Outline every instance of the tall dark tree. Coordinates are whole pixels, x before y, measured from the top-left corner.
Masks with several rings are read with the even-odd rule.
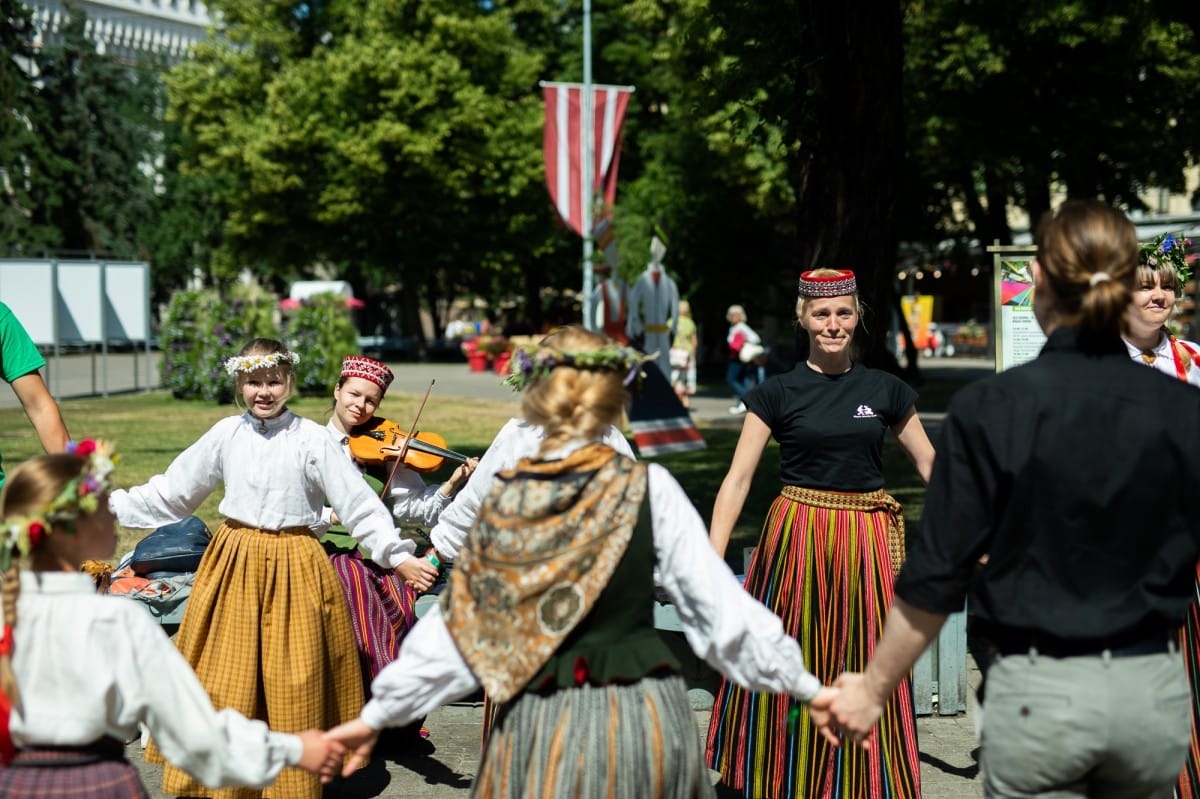
[[[905,4],[906,89],[911,105],[909,140],[915,164],[910,206],[923,209],[931,225],[946,235],[964,231],[985,242],[1011,240],[1007,210],[1010,205],[1022,206],[1033,221],[1049,208],[1053,194],[1101,198],[1129,209],[1142,209],[1141,195],[1148,186],[1183,190],[1183,169],[1200,154],[1200,128],[1190,123],[1190,109],[1200,102],[1200,52],[1197,48],[1197,4],[1166,0],[1116,4],[1100,0],[1080,0],[1051,4],[1021,0],[922,0]]]
[[[34,30],[29,6],[20,0],[0,0],[0,135],[0,255],[30,254],[59,245],[57,231],[34,218],[38,194],[32,191],[32,179],[40,170],[45,154],[38,133],[45,119],[45,111],[38,96],[34,77],[38,70],[38,54],[33,45]]]
[[[85,17],[74,13],[61,31],[61,39],[46,47],[39,62],[40,95],[46,112],[45,124],[36,131],[48,154],[34,179],[41,195],[34,219],[59,231],[60,246],[68,250],[102,252],[128,257],[138,254],[136,226],[148,216],[153,185],[150,173],[157,159],[156,76],[152,71],[142,71],[100,54],[85,33]]]

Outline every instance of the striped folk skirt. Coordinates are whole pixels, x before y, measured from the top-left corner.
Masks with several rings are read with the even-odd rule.
[[[135,767],[125,760],[120,742],[112,740],[99,747],[61,748],[34,748],[20,751],[8,767],[0,767],[0,797],[34,797],[41,799],[150,799]]]
[[[889,552],[889,524],[899,505],[881,490],[867,495],[809,491],[806,503],[779,495],[772,504],[746,577],[746,589],[780,617],[786,630],[799,641],[807,668],[823,683],[830,684],[844,671],[861,672],[874,652],[895,587]],[[753,693],[723,680],[715,700],[706,747],[708,762],[721,773],[723,783],[754,799],[907,799],[921,796],[917,738],[910,679],[905,679],[890,699],[871,738],[870,752],[848,742],[834,749],[820,736],[803,709],[789,726],[788,711],[796,703],[785,695]]]
[[[1198,564],[1194,599],[1188,610],[1184,624],[1180,631],[1180,648],[1183,656],[1193,700],[1192,711],[1192,726],[1187,759],[1178,779],[1175,795],[1181,799],[1200,799],[1200,734],[1197,729],[1197,725],[1200,721],[1200,564]]]
[[[471,792],[478,799],[690,799],[716,796],[702,759],[699,734],[683,678],[677,675],[645,678],[633,684],[571,687],[548,694],[524,693],[499,710]]]
[[[297,732],[312,728],[326,729],[357,717],[364,703],[363,683],[347,608],[339,581],[321,544],[305,528],[279,532],[232,526],[228,521],[215,532],[198,569],[177,638],[179,650],[197,674],[217,709],[233,708],[249,718],[264,720],[274,731]],[[272,786],[262,791],[250,789],[208,790],[178,768],[166,765],[162,790],[171,796],[203,796],[218,799],[255,799],[262,796],[283,799],[320,799],[323,790],[317,778],[297,768],[285,768]],[[153,742],[146,752],[147,761],[164,762]]]
[[[416,622],[415,603],[416,595],[395,572],[365,559],[360,552],[338,552],[330,556],[330,561],[339,580],[347,605],[365,682],[367,686],[384,667],[398,658],[401,641]]]

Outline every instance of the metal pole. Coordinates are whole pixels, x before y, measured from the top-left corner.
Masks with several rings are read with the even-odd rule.
[[[581,166],[583,246],[582,250],[583,270],[582,302],[583,316],[583,326],[587,331],[596,329],[595,310],[593,306],[594,276],[592,259],[594,246],[592,212],[593,195],[594,131],[594,102],[592,82],[591,43],[591,0],[583,0],[583,85],[581,93],[582,161]]]

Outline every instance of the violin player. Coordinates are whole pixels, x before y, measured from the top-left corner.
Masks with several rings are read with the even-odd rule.
[[[392,512],[397,523],[430,527],[470,476],[479,460],[440,449],[446,455],[462,461],[448,480],[439,485],[426,485],[418,470],[401,457],[389,456],[394,449],[359,433],[366,428],[395,427],[394,423],[374,417],[395,375],[389,367],[378,361],[360,356],[346,356],[333,393],[332,414],[326,429],[362,471],[367,481]],[[376,564],[358,548],[358,543],[339,525],[336,514],[327,506],[321,522],[314,527],[325,546],[346,598],[366,685],[385,666],[398,657],[401,640],[416,621],[414,605],[417,596],[432,586],[438,575],[439,565],[424,557],[409,557],[393,570]],[[434,471],[442,463],[440,456],[429,463]]]

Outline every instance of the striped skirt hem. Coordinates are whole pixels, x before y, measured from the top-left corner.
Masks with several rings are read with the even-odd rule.
[[[480,799],[694,799],[716,797],[708,773],[702,761],[699,734],[681,676],[649,677],[631,684],[596,686],[586,685],[545,694],[524,693],[498,711],[471,795]]]
[[[746,577],[746,589],[780,617],[786,630],[800,643],[807,668],[826,685],[845,671],[862,671],[873,653],[894,595],[894,579],[889,552],[889,510],[838,509],[800,502],[781,495],[773,502]],[[723,783],[754,799],[861,799],[865,797],[920,798],[919,755],[910,680],[905,679],[892,696],[874,733],[870,752],[856,746],[830,747],[802,710],[797,721],[789,726],[788,715],[795,702],[786,696],[751,692],[723,680],[716,696],[705,747],[709,764],[721,773]]]

